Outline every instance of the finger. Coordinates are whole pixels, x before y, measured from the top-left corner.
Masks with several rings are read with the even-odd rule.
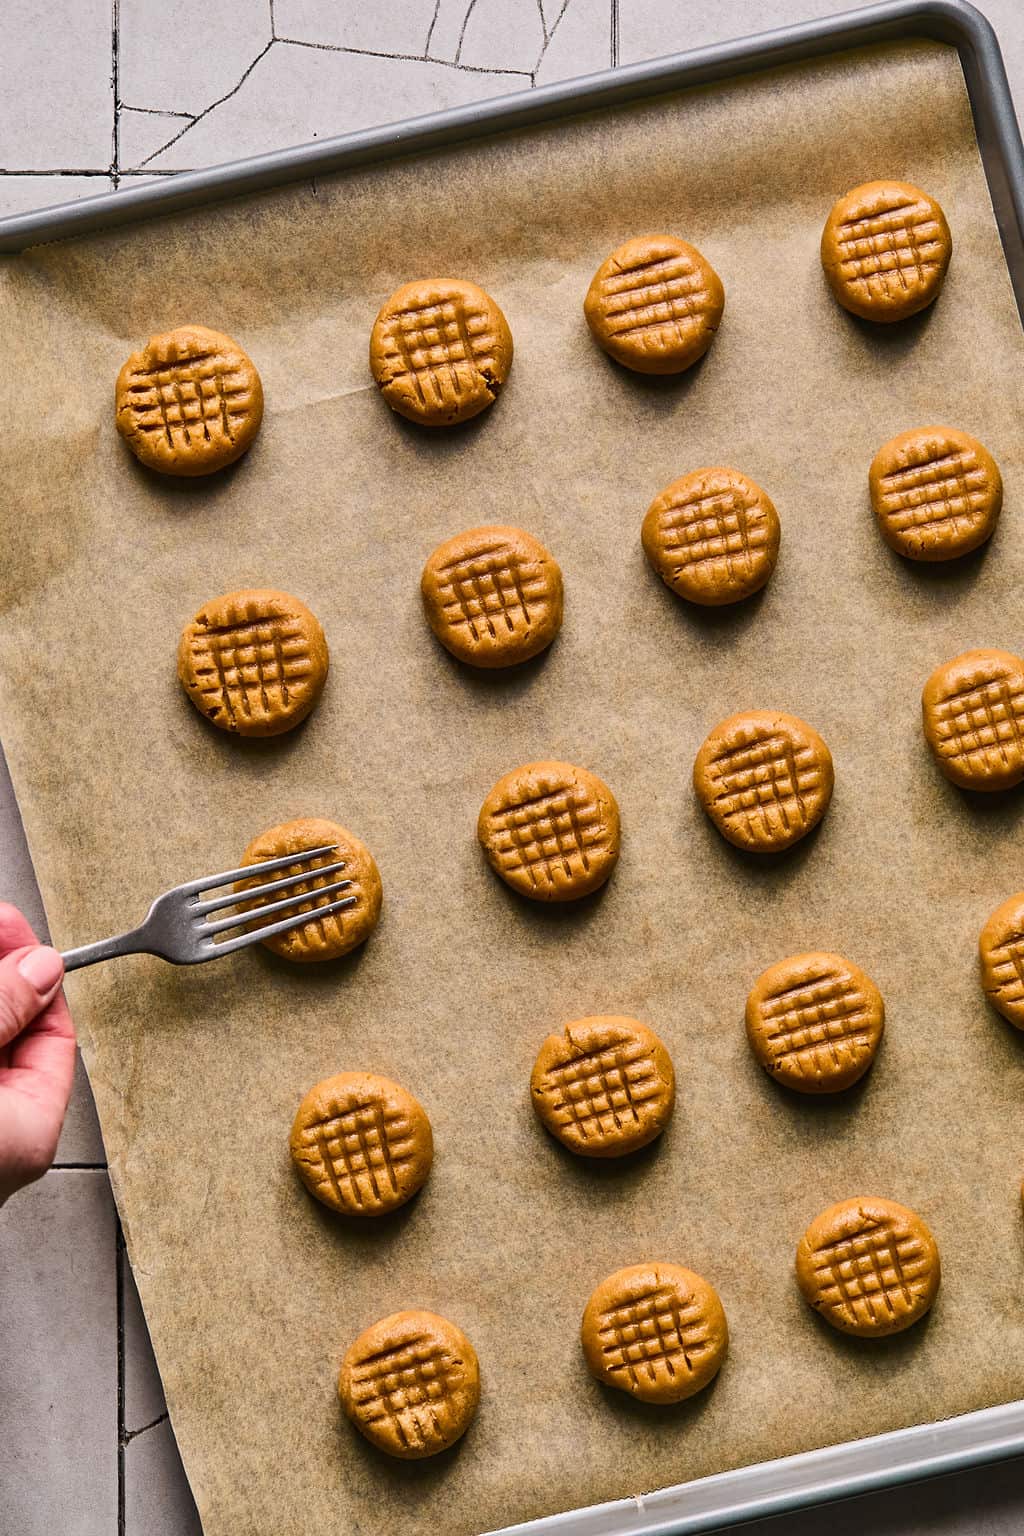
[[[43,1174],[53,1162],[72,1088],[76,1054],[73,1026],[63,994],[59,990],[47,1008],[2,1052],[10,1059],[0,1071],[0,1204],[6,1194]]]
[[[27,920],[18,908],[8,903],[0,902],[0,957],[15,949],[38,943],[38,939]]]
[[[0,1046],[8,1044],[34,1019],[41,1014],[54,997],[63,976],[63,964],[59,954],[47,946],[17,949],[0,959]]]
[[[5,1084],[32,1099],[45,1120],[55,1127],[55,1135],[59,1133],[71,1092],[75,1067],[76,1043],[73,1025],[62,993],[58,993],[50,1005],[9,1047],[10,1058],[7,1070],[1,1077]]]

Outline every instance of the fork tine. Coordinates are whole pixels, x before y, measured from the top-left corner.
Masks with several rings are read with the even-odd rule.
[[[177,894],[185,896],[224,885],[236,880],[272,872],[290,865],[305,863],[322,854],[334,852],[338,845],[325,845],[277,857],[185,883],[175,888]]]
[[[240,892],[230,892],[206,901],[192,903],[189,908],[189,916],[200,917],[224,908],[235,905],[242,900],[248,901],[267,896],[298,882],[309,879],[312,872],[318,878],[333,874],[345,868],[345,860],[326,865],[318,866],[315,871],[304,870],[277,880],[246,889],[244,895]]]
[[[269,937],[303,925],[312,920],[317,920],[357,904],[358,897],[350,896],[316,909],[312,912],[293,914],[252,932],[242,934],[235,938],[219,943],[204,943],[205,957],[212,959],[248,946]]]
[[[239,912],[213,922],[196,924],[196,931],[203,936],[208,936],[269,917],[301,902],[308,902],[314,893],[308,890],[303,892],[293,892],[282,899],[245,912]],[[315,896],[327,895],[352,886],[352,879],[346,879],[315,888]],[[305,913],[305,921],[315,920],[321,908],[317,906]]]

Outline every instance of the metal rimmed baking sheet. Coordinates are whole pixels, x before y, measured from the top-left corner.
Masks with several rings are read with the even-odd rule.
[[[952,643],[973,624],[985,639],[1011,645],[1014,584],[1012,499],[995,553],[958,584],[923,588],[876,550],[861,515],[859,463],[886,420],[900,364],[908,392],[905,408],[964,409],[968,393],[977,431],[1018,478],[1012,350],[1020,346],[955,65],[941,51],[890,40],[881,51],[724,85],[713,93],[644,100],[682,89],[691,77],[684,62],[643,68],[626,81],[474,115],[474,145],[395,135],[395,143],[420,155],[415,163],[368,169],[382,143],[333,147],[351,153],[351,179],[298,187],[165,222],[88,234],[82,223],[35,223],[34,238],[79,234],[67,249],[36,249],[9,269],[16,345],[34,342],[37,372],[59,367],[64,393],[60,417],[42,410],[14,424],[17,521],[5,534],[14,574],[1,620],[4,641],[3,727],[56,937],[80,940],[82,922],[132,920],[146,869],[156,864],[182,879],[215,848],[249,833],[312,795],[339,797],[338,811],[381,852],[389,918],[377,944],[339,980],[299,981],[270,965],[238,973],[239,1001],[144,966],[86,983],[75,999],[101,1102],[113,1176],[197,1500],[211,1531],[245,1528],[216,1474],[225,1465],[223,1437],[208,1463],[209,1415],[236,1431],[246,1381],[268,1413],[275,1408],[263,1363],[225,1360],[209,1327],[209,1243],[223,1244],[226,1259],[239,1234],[208,1229],[254,1199],[243,1172],[268,1179],[291,1245],[277,1259],[303,1254],[298,1305],[311,1294],[317,1305],[300,1317],[285,1307],[257,1264],[251,1290],[235,1285],[221,1297],[225,1327],[243,1300],[249,1314],[299,1337],[316,1314],[309,1356],[289,1356],[329,1413],[331,1355],[354,1318],[329,1311],[345,1249],[325,1263],[315,1213],[290,1205],[292,1188],[276,1156],[275,1120],[284,1118],[299,1079],[358,1049],[417,1087],[428,1071],[439,1126],[448,1126],[432,1207],[425,1205],[390,1246],[387,1276],[372,1269],[376,1292],[418,1280],[491,1350],[490,1402],[462,1456],[418,1482],[383,1471],[338,1435],[352,1475],[375,1510],[401,1490],[404,1530],[433,1517],[425,1502],[432,1487],[455,1502],[468,1530],[554,1502],[566,1455],[525,1467],[527,1444],[539,1458],[564,1442],[550,1426],[559,1419],[558,1394],[532,1398],[519,1442],[497,1432],[511,1403],[498,1399],[509,1379],[500,1340],[522,1349],[540,1335],[535,1299],[526,1304],[521,1335],[500,1310],[512,1277],[537,1276],[546,1227],[509,1232],[507,1190],[494,1221],[475,1205],[470,1176],[486,1166],[488,1137],[460,1148],[447,1093],[460,1081],[459,1067],[472,1060],[487,1114],[510,1138],[516,1179],[545,1179],[552,1162],[511,1092],[536,1036],[579,995],[581,973],[594,990],[613,988],[607,953],[616,959],[620,1001],[653,1018],[683,1060],[688,1060],[693,1110],[723,1115],[722,1085],[728,1076],[730,1109],[793,1125],[795,1111],[761,1096],[730,1025],[745,974],[756,966],[759,922],[795,939],[809,914],[793,901],[793,886],[737,869],[691,813],[686,791],[688,760],[721,699],[722,714],[742,682],[785,689],[835,745],[842,793],[816,844],[789,868],[810,880],[903,846],[857,828],[854,810],[878,798],[878,768],[863,757],[886,694],[855,652],[835,649],[881,598],[906,601],[899,646],[887,627],[884,676],[902,691],[898,728],[881,749],[896,790],[882,808],[886,839],[909,826],[910,853],[927,848],[929,817],[949,835],[958,858],[987,851],[986,880],[1011,879],[1005,834],[1013,826],[1012,804],[983,820],[969,815],[929,779],[912,715],[913,686],[931,648]],[[875,130],[914,134],[913,153],[901,152],[949,204],[959,250],[943,305],[912,330],[913,357],[879,343],[819,302],[813,236],[829,177],[843,178],[856,160],[856,143],[827,144],[828,174],[806,153],[800,178],[777,152],[809,125],[857,127],[836,111],[830,80],[870,96]],[[508,394],[493,419],[439,457],[417,437],[372,414],[379,409],[356,360],[373,302],[337,263],[338,241],[381,242],[381,229],[397,228],[410,243],[403,251],[377,246],[372,291],[384,289],[402,261],[457,250],[506,303],[524,344]],[[217,319],[250,337],[276,404],[253,460],[196,502],[140,478],[111,438],[102,381],[162,302],[220,305]],[[335,684],[321,719],[281,753],[243,753],[201,734],[163,666],[176,622],[202,584],[254,578],[272,563],[281,579],[312,595],[339,639]],[[579,273],[565,255],[566,231],[546,215],[545,188],[571,187],[584,244],[611,243],[613,220],[652,214],[654,195],[676,187],[676,217],[715,253],[732,295],[726,327],[707,363],[675,393],[634,386],[590,354],[577,320]],[[449,529],[460,503],[496,513],[500,504],[544,532],[572,575],[570,624],[549,662],[499,695],[487,694],[426,649],[415,604],[415,568],[431,541]],[[598,914],[572,932],[575,961],[566,971],[553,928],[511,906],[480,875],[471,844],[472,811],[509,755],[537,755],[543,749],[589,760],[619,792],[627,813],[627,857]],[[650,494],[698,444],[704,455],[732,450],[763,475],[782,505],[790,540],[745,648],[742,636],[692,627],[637,563],[636,528]],[[806,1333],[799,1309],[790,1309],[788,1270],[791,1231],[815,1183],[806,1161],[763,1231],[757,1228],[756,1205],[741,1178],[731,1205],[715,1187],[736,1154],[684,1117],[657,1158],[634,1177],[636,1199],[652,1201],[673,1173],[675,1156],[701,1170],[700,1200],[679,1201],[679,1233],[671,1239],[717,1280],[736,1321],[731,1377],[738,1384],[763,1367],[752,1342],[779,1306],[802,1344],[835,1364],[834,1342]],[[912,1474],[948,1464],[943,1457],[1007,1453],[1018,1446],[1011,1409],[988,1409],[936,1429],[900,1430],[898,1441],[875,1442],[878,1460],[868,1472],[860,1450],[813,1452],[810,1459],[655,1496],[639,1513],[708,1523],[784,1506],[772,1502],[864,1487],[898,1445]],[[913,1053],[900,1057],[915,1007],[928,1005],[948,1046],[960,1040],[942,999],[952,997],[973,1049],[999,1053],[986,1093],[1011,1101],[1018,1063],[1012,1045],[974,1003],[968,959],[950,975],[948,995],[926,975],[911,987],[882,921],[895,883],[854,891],[829,885],[830,917],[857,958],[887,982],[891,1027],[886,1077],[874,1080],[860,1108],[880,1137],[894,1134],[871,1120],[913,1068]],[[488,924],[511,926],[524,947],[508,963],[524,984],[544,968],[544,1000],[519,1001],[504,989],[441,1008],[431,993],[414,995],[421,1013],[390,1030],[364,1010],[387,984],[380,967],[404,963],[404,976],[418,974],[410,943],[434,905],[427,854],[456,866],[475,895],[455,927],[487,945]],[[545,1291],[551,1334],[566,1347],[550,1363],[593,1434],[569,1440],[586,1472],[584,1497],[608,1497],[610,1476],[595,1448],[614,1441],[616,1464],[643,1478],[630,1429],[643,1427],[646,1441],[668,1433],[594,1395],[578,1376],[573,1317],[583,1296]],[[661,1217],[555,1161],[593,1227],[579,1230],[563,1279],[581,1284],[583,1267],[609,1265],[619,1240],[605,1223],[610,1211],[635,1241],[671,1237]],[[204,1087],[248,1086],[265,1106],[266,1133],[194,1124],[179,1179],[160,1156],[163,1135],[190,1112],[191,1083],[174,1080],[182,1059],[199,1064]],[[854,704],[840,711],[812,653],[792,656],[769,627],[780,603],[804,603],[820,572],[837,560],[854,582],[806,617],[831,663],[848,667]],[[931,911],[959,955],[976,915],[963,888],[942,889],[930,863],[899,865],[908,886],[899,911],[915,927]],[[422,1244],[432,1210],[468,1211],[467,1230],[484,1230],[493,1247],[473,1254],[473,1280],[431,1267]],[[1011,1251],[1018,1217],[1005,1147],[981,1149],[955,1117],[956,1098],[927,1083],[929,1114],[942,1107],[979,1168],[1010,1193],[987,1239]],[[632,687],[616,672],[614,720],[558,713],[567,697],[590,703],[607,683],[606,663],[622,668],[620,650],[602,637],[610,621],[651,624],[653,645],[644,638],[630,657]],[[669,1467],[666,1453],[657,1480],[708,1469],[717,1417],[729,1402],[726,1376],[700,1410],[675,1421],[686,1453]],[[831,399],[821,380],[812,388],[813,340],[839,348],[863,402],[863,439],[850,451],[848,399]],[[794,318],[807,317],[804,335],[796,324],[766,347],[776,321],[764,290],[763,239],[786,256],[775,269],[788,272],[803,250],[795,290],[780,283],[779,302],[798,294]],[[504,1458],[513,1446],[521,1480],[477,1502],[462,1480],[488,1445]],[[899,1167],[922,1204],[963,1171],[930,1125],[932,1166]],[[388,816],[404,778],[395,774],[412,755],[431,766],[415,796],[419,851]],[[47,772],[39,721],[48,716],[76,746],[75,775],[54,783]],[[433,986],[484,986],[448,934],[437,950]],[[711,912],[746,893],[745,926],[731,957],[712,944]],[[676,151],[672,170],[627,147],[626,126],[635,112]],[[695,859],[703,886],[658,894],[655,912],[644,863],[654,868],[669,848],[677,882]],[[960,9],[948,6],[887,8],[887,25],[954,27]],[[646,910],[662,939],[676,935],[663,963],[674,968],[670,987],[657,964],[641,964],[652,940],[628,925],[627,914]],[[820,1421],[800,1439],[792,1423],[759,1423],[757,1455],[822,1436]],[[104,872],[101,854],[118,837],[143,858],[135,874],[119,880]],[[587,420],[587,462],[567,460],[559,422]],[[367,655],[362,627],[394,612],[403,651],[394,659],[384,630],[373,630],[376,645]],[[401,513],[373,498],[382,462],[401,478]],[[811,29],[801,36],[803,55],[870,35]],[[524,159],[548,130],[524,114],[566,108],[541,160]],[[1011,156],[987,153],[990,186],[1020,187]],[[726,134],[722,114],[740,107],[758,117],[760,143],[750,132]],[[1010,272],[1019,270],[1012,195],[1000,205]],[[415,705],[402,719],[377,720],[385,685]],[[82,905],[69,853],[97,874],[89,910]],[[333,517],[339,545],[316,545],[310,507]],[[446,743],[440,720],[416,710],[458,709],[462,740]],[[64,508],[45,525],[25,517],[27,494]],[[725,391],[741,366],[752,366],[745,413]],[[770,1253],[762,1294],[744,1271],[744,1254]],[[302,424],[318,424],[331,453],[311,456],[302,447]],[[473,1025],[497,1019],[483,1062],[475,1054]],[[875,1403],[872,1424],[901,1408],[891,1383]],[[595,163],[614,188],[615,217],[604,206],[593,174]],[[126,615],[146,613],[146,631],[123,646]],[[804,112],[799,119],[781,112],[783,93],[795,86]],[[397,527],[415,537],[381,570]],[[195,1417],[203,1377],[222,1398]],[[759,46],[746,55],[763,65],[794,57]],[[316,289],[291,287],[304,263],[315,265]],[[678,172],[695,145],[716,163]],[[251,1015],[274,1009],[275,1031],[254,1031]],[[467,180],[465,166],[490,179],[486,221],[480,183]],[[964,1297],[950,1277],[944,1297],[945,1317]],[[945,1245],[971,1271],[954,1224]],[[111,784],[132,785],[112,821]],[[977,65],[985,33],[964,22]],[[416,133],[457,134],[460,116]],[[655,679],[674,708],[672,721],[660,714]],[[73,349],[53,319],[65,316],[79,341]],[[577,1522],[625,1518],[621,1510],[576,1516]],[[450,1054],[436,1060],[423,1041],[449,1042]],[[826,527],[830,537],[811,555],[811,530]],[[498,141],[484,135],[516,123],[522,132]],[[355,1275],[338,1287],[356,1311]],[[633,184],[626,167],[658,179],[653,185]],[[141,675],[148,689],[125,692],[124,678]],[[160,1199],[138,1207],[140,1180]],[[276,162],[273,172],[293,175],[300,161]],[[275,1476],[292,1476],[289,1445]],[[744,68],[742,50],[714,59]],[[430,720],[430,751],[414,722]],[[344,548],[347,562],[335,569],[330,548]],[[982,293],[968,285],[972,272],[985,274]],[[223,1026],[215,1038],[203,1027],[211,1015]],[[862,1152],[846,1147],[852,1176]],[[962,1218],[964,1190],[949,1206]],[[698,1516],[693,1501],[718,1500]],[[577,185],[570,182],[572,163],[584,168]],[[448,495],[439,505],[440,462]],[[381,1248],[361,1251],[376,1266]],[[320,333],[332,328],[330,357]]]

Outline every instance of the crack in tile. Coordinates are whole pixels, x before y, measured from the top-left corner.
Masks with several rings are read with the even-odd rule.
[[[208,115],[238,93],[261,60],[276,46],[282,46],[416,63],[429,63],[471,74],[516,76],[535,84],[537,72],[572,0],[563,0],[551,23],[546,20],[543,0],[535,0],[542,28],[542,47],[532,70],[494,65],[471,65],[461,62],[469,22],[480,0],[469,0],[462,15],[454,59],[448,60],[431,56],[430,49],[443,0],[436,0],[422,54],[370,49],[282,36],[276,30],[275,0],[268,0],[270,36],[266,44],[250,62],[232,87],[196,114],[128,105],[115,99],[115,139],[113,164],[106,171],[118,185],[122,177],[148,171],[152,163],[180,140]],[[120,165],[120,114],[122,110],[181,118],[183,127],[135,166],[123,169]],[[118,48],[117,31],[120,0],[113,0],[113,59],[116,77]],[[164,172],[154,166],[150,174],[181,174],[180,170]],[[613,34],[618,7],[613,0]]]
[[[469,21],[479,0],[469,0],[469,4],[464,14],[462,22],[457,45],[453,62],[456,68],[460,66],[462,50]]]
[[[125,1430],[122,1443],[125,1447],[143,1434],[167,1421],[170,1416],[166,1409],[150,1422],[134,1430]]]
[[[137,169],[142,169],[177,142],[216,108],[237,94],[254,69],[276,44],[279,40],[272,36],[247,67],[240,78],[232,88],[207,106],[170,139],[142,161]]]
[[[435,0],[434,8],[424,47],[424,58],[430,58],[430,47],[440,10],[441,0]]]
[[[121,0],[111,0],[111,85],[114,96],[110,165],[40,170],[0,167],[0,176],[70,177],[75,176],[109,177],[115,188],[127,177],[183,174],[182,168],[167,170],[151,163],[182,139],[194,126],[240,91],[259,63],[275,45],[415,63],[428,63],[470,74],[515,76],[533,84],[557,31],[573,0],[562,0],[551,20],[552,0],[534,0],[542,29],[542,45],[532,70],[498,65],[473,65],[462,62],[469,24],[480,0],[468,0],[462,10],[454,58],[445,60],[430,54],[444,0],[435,0],[421,54],[376,50],[280,36],[277,31],[276,0],[266,0],[270,37],[231,87],[197,113],[130,104],[120,100],[120,46]],[[182,127],[137,165],[122,167],[122,112],[129,112],[180,120]],[[610,0],[610,54],[613,67],[619,60],[619,0]]]
[[[122,102],[120,106],[120,111],[130,111],[150,115],[172,117],[186,119],[193,123],[196,119],[194,114],[166,109],[157,109],[137,106]]]
[[[559,10],[549,29],[544,17],[543,0],[537,0],[544,32],[544,39],[542,48],[534,69],[534,80],[539,71],[549,47],[569,7],[571,0],[563,0]]]
[[[472,74],[491,74],[514,75],[528,79],[532,79],[532,72],[526,70],[496,66],[473,66],[442,59],[396,52],[389,52],[283,37],[277,37],[274,42],[283,46],[302,48],[310,50],[417,63],[429,63],[436,66]]]

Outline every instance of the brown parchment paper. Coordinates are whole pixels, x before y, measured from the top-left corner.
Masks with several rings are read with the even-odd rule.
[[[99,1107],[114,1185],[177,1436],[208,1536],[469,1532],[1014,1398],[1023,1392],[1021,1040],[982,1003],[975,971],[975,935],[992,907],[1021,885],[1021,793],[970,799],[937,776],[920,736],[919,690],[936,663],[972,645],[1024,648],[1024,483],[1020,429],[1021,336],[954,51],[910,43],[847,56],[33,252],[4,268],[5,423],[0,651],[1,729],[57,943],[79,943],[131,925],[166,885],[232,864],[256,830],[299,813],[337,818],[370,844],[384,877],[384,920],[364,951],[335,966],[293,968],[261,952],[183,971],[140,956],[75,976],[68,986]],[[193,318],[239,337],[261,368],[269,410],[259,443],[235,471],[180,487],[138,469],[114,432],[111,388],[121,360],[150,333]],[[334,658],[325,699],[303,730],[247,745],[207,727],[175,682],[179,627],[209,595],[245,584],[292,589],[322,617]],[[465,431],[427,435],[391,416],[368,379],[365,345],[378,304],[401,280],[435,272],[473,276],[500,300],[517,340],[511,383],[495,409]],[[631,1013],[651,1023],[674,1053],[680,1090],[674,1124],[653,1151],[621,1166],[595,1167],[561,1152],[532,1119],[527,1075],[543,1035],[575,1015]],[[297,1100],[316,1078],[343,1068],[372,1068],[404,1081],[432,1115],[438,1158],[425,1192],[399,1216],[369,1229],[343,1224],[311,1202],[290,1171],[286,1138]],[[648,1257],[681,1260],[716,1283],[729,1317],[732,1353],[714,1389],[672,1412],[643,1409],[586,1377],[576,1331],[589,1290],[612,1268]],[[341,1420],[333,1393],[342,1350],[370,1320],[408,1304],[448,1313],[474,1340],[485,1382],[479,1419],[457,1453],[411,1467],[380,1458]],[[544,661],[503,677],[461,669],[433,641],[420,610],[417,578],[432,546],[464,525],[519,522],[548,544],[565,570],[566,627]],[[944,1285],[931,1321],[885,1345],[867,1346],[827,1331],[801,1303],[791,1274],[795,1242],[819,1208],[860,1191],[891,1195],[925,1214],[942,1249]],[[501,772],[542,755],[580,762],[606,778],[622,804],[623,860],[602,898],[559,911],[519,901],[487,869],[473,837],[479,802]],[[741,1021],[746,990],[769,961],[817,945],[849,953],[881,986],[890,1023],[879,1062],[864,1087],[830,1103],[805,1102],[774,1087],[749,1056]],[[835,754],[837,793],[820,833],[774,863],[740,857],[704,821],[689,785],[694,752],[715,720],[743,706],[779,706],[813,722]],[[580,310],[589,277],[612,245],[645,230],[676,230],[705,251],[727,286],[725,324],[704,363],[676,382],[646,381],[615,368],[591,345]],[[782,515],[782,559],[764,596],[723,614],[700,614],[672,597],[643,562],[638,529],[649,500],[676,474],[723,461],[767,487]],[[829,298],[817,260],[819,230],[834,197],[857,181],[888,174],[923,184],[946,208],[957,244],[946,288],[934,310],[891,330],[855,323]],[[1007,505],[991,548],[946,570],[905,565],[878,538],[867,503],[867,466],[880,443],[907,425],[950,422],[980,436],[1003,467]]]

